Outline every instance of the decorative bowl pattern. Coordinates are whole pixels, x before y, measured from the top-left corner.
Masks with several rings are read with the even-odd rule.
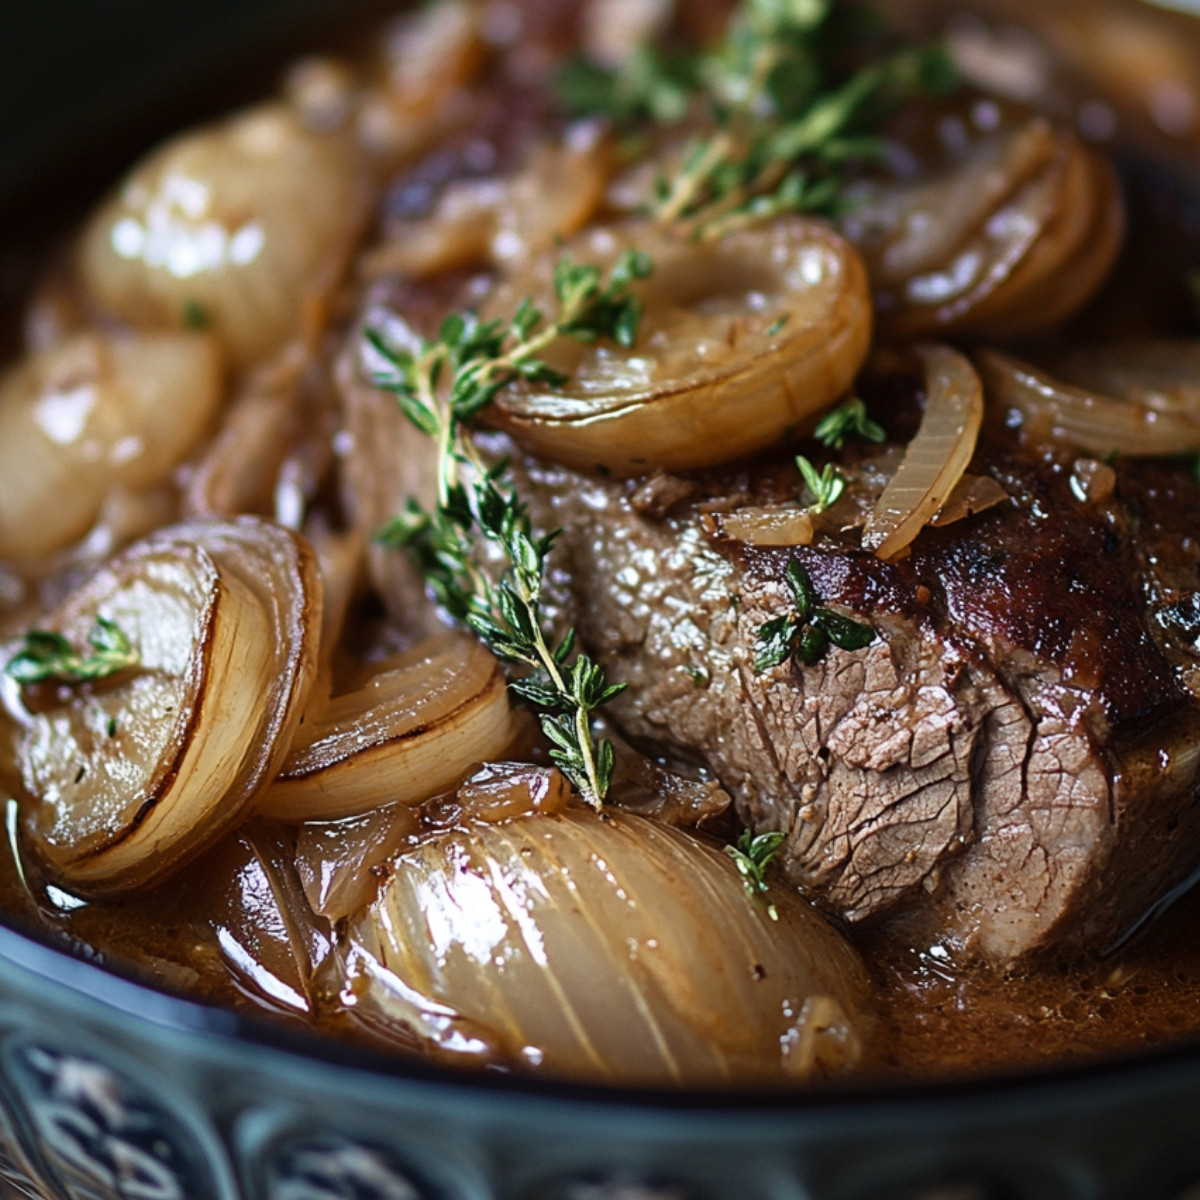
[[[0,1194],[52,1200],[633,1200],[1187,1200],[1200,1190],[1200,1046],[1067,1071],[955,1085],[820,1089],[807,1093],[696,1095],[624,1093],[432,1070],[161,995],[0,928]]]

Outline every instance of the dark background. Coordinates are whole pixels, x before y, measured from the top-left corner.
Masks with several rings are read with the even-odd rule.
[[[320,48],[351,49],[383,16],[403,8],[406,0],[0,0],[0,364],[13,354],[22,306],[51,251],[142,152],[169,134],[274,90],[287,63],[302,53]]]
[[[61,165],[64,156],[101,160],[106,144],[118,149],[169,131],[178,118],[220,107],[224,99],[270,90],[286,57],[315,44],[320,36],[363,27],[364,16],[400,7],[381,0],[0,0],[0,198],[8,197],[29,178]]]

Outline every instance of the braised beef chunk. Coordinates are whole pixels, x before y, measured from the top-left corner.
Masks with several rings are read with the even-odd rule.
[[[786,830],[785,870],[851,922],[900,917],[923,935],[999,961],[1055,944],[1111,945],[1200,862],[1200,707],[1193,692],[1200,552],[1185,531],[1200,494],[1183,467],[1116,468],[1116,487],[1100,500],[1085,500],[1071,461],[1042,461],[995,440],[983,443],[972,467],[1000,481],[1009,501],[948,526],[923,530],[907,559],[887,564],[858,548],[858,532],[823,529],[811,546],[771,550],[713,537],[713,515],[757,502],[780,487],[781,467],[709,476],[677,496],[667,512],[639,503],[636,486],[527,462],[528,487],[546,524],[564,526],[562,545],[582,635],[616,678],[630,682],[615,714],[633,738],[706,759],[755,830]],[[795,605],[784,574],[793,558],[803,564],[822,603],[870,624],[877,637],[863,650],[831,649],[813,666],[794,659],[759,674],[753,662],[760,628]]]

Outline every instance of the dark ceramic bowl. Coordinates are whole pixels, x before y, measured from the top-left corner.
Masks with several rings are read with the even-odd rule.
[[[0,1194],[87,1200],[651,1200],[1177,1200],[1200,1197],[1200,1044],[1059,1071],[958,1083],[869,1088],[842,1086],[785,1094],[648,1094],[449,1073],[374,1055],[163,995],[0,926]],[[303,44],[313,20],[378,6],[339,0],[174,0],[41,0],[35,5],[6,4],[0,48],[0,282],[14,295],[29,242],[22,221],[46,220],[87,202],[132,152],[180,122],[211,110],[245,85],[229,67],[267,48],[277,57]]]

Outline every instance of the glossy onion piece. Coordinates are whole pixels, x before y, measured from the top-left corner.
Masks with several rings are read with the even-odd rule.
[[[585,345],[566,337],[558,339],[544,357],[571,380],[560,390],[518,384],[503,391],[487,415],[538,455],[581,469],[601,468],[622,475],[697,468],[749,455],[809,425],[849,387],[865,355],[870,337],[870,304],[864,271],[853,248],[821,223],[785,217],[764,226],[736,231],[711,244],[681,240],[647,225],[590,230],[564,248],[575,263],[612,264],[625,249],[637,248],[653,258],[654,275],[636,287],[646,307],[636,347],[626,351],[606,342]],[[522,296],[548,297],[557,249],[509,281],[486,308],[511,314]]]
[[[266,522],[245,518],[235,522],[195,522],[168,528],[131,547],[70,596],[49,624],[82,647],[99,614],[116,623],[140,654],[140,664],[104,681],[71,687],[42,684],[32,697],[7,682],[6,704],[19,726],[17,755],[24,790],[30,796],[26,826],[43,859],[74,890],[89,895],[131,889],[159,882],[237,823],[278,768],[294,733],[312,682],[321,607],[320,582],[311,554],[294,534]]]
[[[188,903],[196,929],[211,930],[220,958],[240,992],[252,995],[258,1002],[290,1014],[314,1016],[314,973],[331,949],[330,924],[311,910],[294,865],[291,840],[284,828],[250,823],[223,840],[180,881],[188,892]]]
[[[509,178],[469,178],[448,183],[430,216],[397,225],[388,241],[364,260],[367,275],[395,272],[424,277],[452,269],[526,261],[530,255],[545,252],[579,230],[591,218],[602,201],[609,174],[610,149],[591,127],[559,144],[549,143],[537,146],[519,172]]]
[[[649,819],[610,808],[602,815],[573,807],[557,815],[531,815],[496,824],[466,822],[399,856],[373,904],[348,923],[343,963],[351,1017],[401,1041],[417,1041],[433,1056],[624,1084],[695,1085],[823,1076],[853,1064],[858,1054],[866,980],[850,945],[793,892],[772,893],[778,921],[748,896],[730,859],[710,845]]]
[[[864,185],[852,204],[842,227],[864,254],[874,290],[881,328],[887,335],[912,337],[964,330],[1005,338],[1051,326],[1075,312],[1101,284],[1116,257],[1125,221],[1116,174],[1105,156],[1039,116],[972,142],[949,167],[911,179]]]
[[[726,513],[718,512],[706,514],[705,523],[712,536],[758,546],[791,546],[812,544],[815,530],[811,513],[798,505],[744,506]]]
[[[1144,385],[1132,387],[1128,367],[1120,374],[1103,360],[1084,374],[1127,384],[1124,398],[1069,385],[1017,359],[989,350],[977,357],[991,404],[1019,415],[1022,433],[1035,442],[1071,446],[1101,458],[1115,451],[1124,456],[1168,456],[1200,452],[1200,376],[1189,385],[1176,375],[1152,371],[1148,359],[1142,375]]]
[[[862,542],[882,559],[892,559],[901,553],[944,504],[963,475],[975,449],[983,413],[983,386],[971,363],[960,354],[942,345],[929,345],[916,348],[925,365],[926,407],[919,427],[892,479],[888,482],[864,528]]]
[[[409,838],[420,829],[418,813],[408,805],[392,803],[364,813],[334,821],[302,823],[296,830],[295,866],[308,904],[314,912],[336,922],[362,909],[371,901],[378,886],[380,870],[409,844]]]
[[[25,560],[41,557],[74,543],[90,529],[113,488],[139,489],[164,481],[213,423],[223,395],[220,351],[211,336],[191,333],[158,333],[119,338],[88,333],[34,354],[0,379],[0,559]]]
[[[457,784],[479,761],[502,756],[514,742],[518,731],[502,668],[489,651],[467,634],[447,633],[424,642],[416,648],[375,665],[357,687],[308,715],[277,779],[258,808],[264,816],[291,821],[308,821],[353,815],[390,802],[416,804]]]
[[[1074,386],[1117,398],[1161,412],[1200,413],[1200,339],[1140,339],[1123,343],[1075,350],[1053,360],[1053,373]]]
[[[199,322],[217,333],[235,365],[242,366],[270,355],[299,332],[305,301],[332,284],[359,225],[364,197],[356,154],[347,137],[310,131],[284,105],[266,105],[173,140],[135,167],[114,197],[101,207],[85,229],[78,259],[83,282],[97,303],[136,327],[176,328]]]

